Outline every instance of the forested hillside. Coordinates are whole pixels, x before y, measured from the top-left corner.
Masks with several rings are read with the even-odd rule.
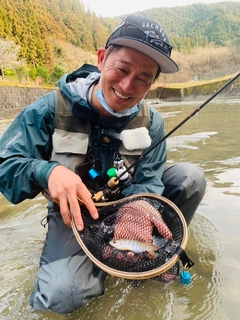
[[[229,46],[240,45],[240,2],[218,2],[220,3],[205,4],[201,3],[192,5],[172,8],[157,8],[145,11],[143,13],[159,21],[166,27],[168,32],[170,33],[173,46],[181,52],[184,51],[190,51],[191,48],[201,46],[206,47],[209,43],[213,43],[217,46]]]
[[[104,46],[110,33],[123,17],[113,18],[99,18],[93,13],[85,10],[81,0],[0,0],[0,39],[13,40],[20,48],[18,56],[30,66],[43,66],[51,70],[59,64],[63,64],[64,58],[69,64],[69,57],[65,57],[71,52],[73,56],[71,60],[78,56],[77,49],[81,49],[89,55],[95,55],[98,48]],[[240,2],[222,2],[213,4],[196,4],[187,6],[171,8],[157,8],[137,13],[146,15],[156,20],[164,26],[171,39],[174,50],[181,54],[191,54],[195,49],[214,48],[233,48],[235,54],[240,42]]]
[[[54,54],[56,50],[52,41],[57,39],[69,42],[76,46],[88,51],[95,52],[99,46],[103,46],[107,38],[109,32],[108,28],[111,28],[114,21],[106,19],[108,25],[107,29],[100,20],[93,14],[89,12],[85,12],[83,6],[79,0],[0,0],[0,38],[8,38],[15,41],[16,44],[21,45],[20,58],[26,58],[28,63],[37,64],[43,64],[49,67],[53,67],[55,58]]]

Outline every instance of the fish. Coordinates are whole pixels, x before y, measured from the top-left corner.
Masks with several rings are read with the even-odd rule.
[[[114,239],[109,242],[110,245],[119,250],[127,250],[131,251],[135,253],[139,253],[147,251],[155,260],[156,256],[155,250],[156,252],[159,248],[158,246],[151,244],[147,244],[147,243],[136,240],[124,239]]]

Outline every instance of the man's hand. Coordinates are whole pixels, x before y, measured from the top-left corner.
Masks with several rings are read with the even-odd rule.
[[[49,177],[48,183],[48,187],[52,198],[55,202],[59,204],[62,217],[66,225],[71,226],[71,213],[74,218],[76,226],[79,231],[83,231],[83,220],[81,214],[80,206],[77,198],[79,197],[84,203],[84,204],[93,218],[93,219],[97,219],[99,217],[98,212],[91,198],[91,194],[85,185],[82,181],[80,177],[70,170],[60,165],[53,169]]]

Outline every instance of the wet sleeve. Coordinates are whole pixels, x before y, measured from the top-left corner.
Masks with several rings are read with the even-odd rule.
[[[123,190],[122,195],[127,196],[143,193],[148,193],[162,195],[164,190],[164,186],[162,182],[162,176],[165,168],[167,156],[166,142],[165,140],[155,148],[140,161],[135,169],[133,176],[133,184]],[[163,119],[158,111],[152,108],[151,109],[151,118],[149,132],[152,142],[150,148],[162,139],[165,135],[164,127],[164,123]],[[150,149],[146,149],[145,152],[146,152]]]
[[[51,171],[59,163],[50,161],[52,149],[52,136],[54,128],[54,95],[52,91],[24,109],[14,120],[4,133],[0,140],[0,191],[11,203],[18,203],[26,199],[35,197],[42,189],[47,188],[47,182]]]

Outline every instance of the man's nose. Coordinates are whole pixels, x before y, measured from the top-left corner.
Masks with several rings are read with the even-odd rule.
[[[121,80],[120,85],[123,91],[123,92],[127,93],[131,92],[132,93],[134,89],[134,82],[131,76],[127,76],[125,77]]]

